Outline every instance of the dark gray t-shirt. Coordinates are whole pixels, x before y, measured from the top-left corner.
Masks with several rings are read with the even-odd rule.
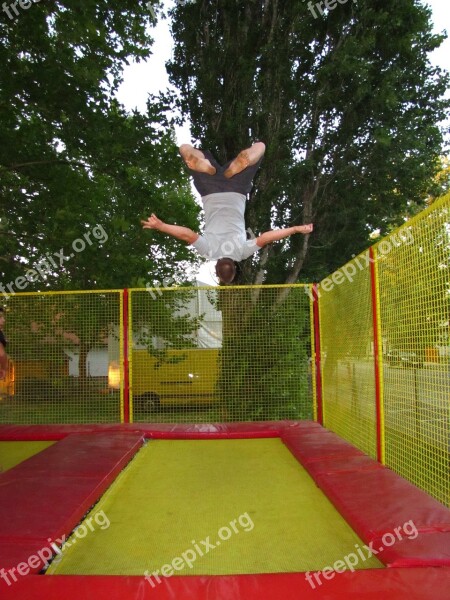
[[[217,260],[224,257],[230,258],[238,262],[247,258],[260,249],[254,239],[247,240],[245,226],[245,208],[246,196],[235,192],[223,192],[206,195],[202,197],[205,215],[205,231],[192,245],[200,255],[211,260]]]

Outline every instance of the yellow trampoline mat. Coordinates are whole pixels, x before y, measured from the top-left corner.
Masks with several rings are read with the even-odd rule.
[[[116,480],[91,513],[89,527],[83,525],[72,535],[58,560],[54,561],[47,572],[58,574],[91,574],[142,575],[158,571],[165,565],[174,564],[173,575],[214,575],[267,573],[321,570],[365,546],[279,439],[257,439],[253,440],[149,441]],[[383,567],[374,557],[359,562],[358,568]],[[190,567],[184,558],[194,556]]]
[[[27,459],[55,443],[54,441],[0,441],[0,473],[8,470]]]

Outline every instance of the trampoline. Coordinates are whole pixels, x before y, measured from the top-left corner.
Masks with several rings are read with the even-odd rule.
[[[252,440],[170,441],[153,440],[142,448],[129,466],[116,480],[97,506],[96,511],[102,511],[114,525],[104,529],[101,535],[89,535],[69,547],[62,560],[50,573],[96,575],[141,575],[147,570],[151,573],[185,552],[194,559],[179,572],[191,575],[227,575],[320,570],[326,564],[332,564],[359,544],[364,545],[279,439]],[[379,561],[372,557],[364,566],[381,567]],[[200,541],[210,537],[210,542],[203,553]]]
[[[322,598],[394,599],[445,598],[450,585],[450,510],[316,422],[287,422],[191,425],[1,426],[2,445],[33,442],[38,453],[0,475],[0,544],[1,590],[3,598],[164,599],[274,599]],[[413,523],[416,536],[404,529],[402,538],[391,539],[406,522]],[[346,560],[351,554],[358,558],[350,563]]]

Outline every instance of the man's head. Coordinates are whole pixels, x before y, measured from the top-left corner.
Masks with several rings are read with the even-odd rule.
[[[217,261],[216,266],[216,274],[221,284],[231,284],[234,280],[237,274],[237,264],[230,258],[222,258]]]
[[[5,313],[4,308],[0,306],[0,329],[2,328],[5,322]]]

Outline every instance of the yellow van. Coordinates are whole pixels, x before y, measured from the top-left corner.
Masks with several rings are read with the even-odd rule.
[[[147,406],[153,406],[175,404],[212,404],[215,400],[215,391],[218,372],[218,349],[205,348],[199,349],[172,350],[165,351],[162,359],[149,354],[147,350],[133,350],[130,367],[131,372],[130,383],[133,401],[138,403],[142,402]]]

